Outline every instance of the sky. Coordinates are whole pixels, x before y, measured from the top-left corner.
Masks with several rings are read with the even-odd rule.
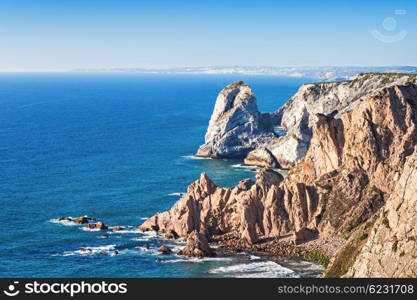
[[[205,66],[362,66],[417,65],[417,1],[386,1],[382,0],[354,1],[294,1],[226,1],[177,1],[81,0],[39,0],[35,1],[19,0],[0,0],[0,71],[64,71],[83,68],[163,68]]]

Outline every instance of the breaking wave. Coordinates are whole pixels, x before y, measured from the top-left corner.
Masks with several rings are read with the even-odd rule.
[[[210,273],[228,275],[226,276],[241,278],[289,278],[300,277],[294,271],[284,267],[274,262],[270,261],[266,261],[264,262],[254,262],[246,264],[239,264],[230,266],[220,267],[209,271]]]

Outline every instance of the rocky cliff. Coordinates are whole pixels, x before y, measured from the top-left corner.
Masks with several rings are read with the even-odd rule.
[[[348,266],[347,271],[343,276],[350,277],[417,277],[417,162],[417,147],[413,154],[407,158],[404,168],[400,177],[395,182],[394,190],[387,200],[386,204],[377,215],[375,223],[370,225],[368,231],[357,238],[366,241],[356,246],[356,251],[355,260]],[[338,256],[333,263],[337,265],[342,258]],[[347,244],[355,245],[355,241],[351,238]],[[331,267],[326,275],[330,275]]]
[[[197,152],[197,156],[211,157],[216,158],[241,158],[245,157],[247,153],[263,144],[267,141],[275,138],[269,118],[269,114],[261,114],[257,108],[256,99],[250,87],[245,82],[235,82],[223,89],[218,95],[205,137],[205,144],[201,145]]]
[[[305,155],[309,147],[312,136],[312,126],[315,124],[313,119],[316,114],[323,114],[329,116],[339,115],[346,111],[351,110],[367,96],[374,92],[393,85],[403,85],[409,82],[417,82],[416,76],[405,74],[373,74],[365,73],[350,81],[313,83],[301,86],[297,93],[282,107],[270,116],[275,126],[281,126],[287,134],[283,137],[271,140],[265,147],[270,150],[282,166],[287,167],[292,167],[301,158]]]
[[[256,183],[245,179],[232,189],[216,186],[204,173],[198,181],[189,186],[187,193],[169,211],[155,215],[139,227],[143,230],[155,230],[167,233],[174,231],[178,235],[186,237],[192,232],[199,231],[210,239],[218,235],[229,236],[238,240],[244,240],[248,244],[259,244],[272,239],[279,239],[293,233],[295,244],[307,242],[312,239],[327,240],[337,238],[346,241],[334,257],[326,272],[328,277],[395,276],[414,276],[416,256],[415,244],[416,198],[415,146],[417,142],[417,88],[412,77],[401,84],[390,84],[382,88],[376,86],[373,92],[360,96],[354,105],[350,104],[336,113],[331,114],[315,113],[308,116],[311,132],[310,147],[285,178],[273,171],[264,169],[257,174]],[[392,80],[391,75],[385,80],[378,78],[365,78],[371,82],[378,81],[382,85]],[[394,266],[387,266],[386,261],[395,261]]]
[[[366,74],[359,75],[356,79],[349,81],[314,83],[302,85],[297,93],[282,107],[272,114],[260,113],[257,107],[255,96],[249,86],[243,82],[235,82],[223,89],[218,95],[205,137],[205,144],[201,145],[197,152],[198,156],[218,158],[245,158],[245,164],[258,166],[290,168],[306,154],[309,148],[312,135],[313,118],[317,114],[323,114],[327,116],[336,116],[352,109],[367,96],[376,91],[390,86],[406,84],[410,82],[417,82],[416,76],[407,74]],[[284,136],[278,137],[272,129],[279,126],[286,132]]]

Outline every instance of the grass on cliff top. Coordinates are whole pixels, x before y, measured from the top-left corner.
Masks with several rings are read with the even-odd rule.
[[[417,77],[417,74],[413,73],[409,73],[391,72],[368,72],[364,73],[360,73],[358,76],[359,77],[364,76],[368,76],[368,77],[381,75],[386,76],[393,77],[406,76]]]
[[[410,79],[415,80],[417,79],[417,74],[413,73],[409,73],[389,72],[368,72],[364,73],[359,73],[356,78],[355,78],[351,80],[329,81],[315,82],[305,83],[305,85],[312,84],[324,84],[345,83],[350,83],[352,84],[358,82],[358,81],[363,83],[366,79],[367,80],[373,76],[383,76],[387,78],[384,81],[384,83],[388,83],[394,79],[399,77],[406,76],[410,77]]]
[[[227,86],[227,88],[234,88],[240,86],[248,86],[248,84],[243,81],[236,81],[232,83]]]

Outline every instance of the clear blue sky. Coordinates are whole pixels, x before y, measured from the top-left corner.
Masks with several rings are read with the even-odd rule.
[[[285,66],[352,65],[417,65],[417,1],[336,1],[226,1],[182,1],[74,0],[38,1],[16,0],[0,0],[0,71],[49,70],[65,70],[77,68],[100,68],[123,67],[162,68],[189,66],[255,65]],[[406,36],[393,43],[381,42],[370,33],[375,30],[389,37],[406,30]],[[406,10],[406,14],[394,14],[397,9]],[[397,22],[393,27],[392,18]]]

